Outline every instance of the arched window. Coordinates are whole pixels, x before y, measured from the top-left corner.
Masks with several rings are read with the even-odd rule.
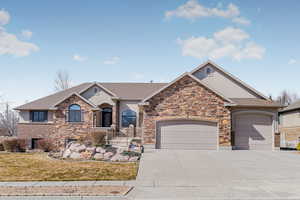
[[[84,121],[82,119],[82,113],[81,108],[80,106],[76,104],[73,104],[69,106],[68,115],[68,121],[71,122],[80,122]]]
[[[129,127],[130,123],[131,124],[135,126],[136,126],[136,112],[132,110],[129,109],[122,112],[122,127]]]

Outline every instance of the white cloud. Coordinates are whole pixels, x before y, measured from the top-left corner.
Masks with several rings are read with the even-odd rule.
[[[9,23],[10,19],[10,16],[8,12],[4,10],[0,10],[0,55],[5,55],[5,54],[9,55],[20,56],[27,56],[31,53],[39,50],[38,46],[32,43],[22,41],[17,38],[16,35],[7,32],[5,28],[3,26]]]
[[[242,30],[237,28],[228,27],[218,32],[214,33],[214,37],[215,39],[224,43],[239,42],[241,41],[249,38],[249,36],[246,32]]]
[[[212,38],[202,37],[204,36],[197,37],[193,37],[183,40],[179,38],[177,41],[182,47],[182,56],[190,56],[195,57],[200,59],[205,58],[209,58],[216,59],[226,57],[230,57],[235,60],[250,59],[261,59],[265,52],[265,48],[249,40],[250,36],[246,32],[242,30],[237,28],[228,27],[218,32],[214,33]]]
[[[235,17],[237,18],[233,18],[232,21],[235,23],[243,25],[250,25],[251,23],[251,21],[243,17]]]
[[[10,20],[10,16],[8,12],[2,9],[1,11],[0,9],[0,24],[1,26],[4,25],[8,24]]]
[[[79,55],[80,54],[75,54],[72,56],[73,60],[80,62],[82,62],[86,60],[87,60],[87,58]]]
[[[295,64],[297,61],[294,59],[290,59],[288,63],[289,64]]]
[[[8,33],[4,28],[0,27],[0,55],[8,54],[16,56],[27,56],[32,52],[37,51],[40,49],[35,44],[27,42],[20,41],[17,37],[13,34]]]
[[[194,20],[198,18],[211,17],[220,17],[224,18],[233,19],[232,21],[235,23],[244,24],[250,24],[250,21],[244,18],[240,17],[240,13],[239,9],[236,5],[232,3],[228,4],[227,8],[222,9],[223,5],[219,3],[218,3],[217,7],[211,8],[206,7],[202,5],[196,0],[189,0],[184,4],[178,7],[177,9],[165,12],[165,18],[169,19],[173,17],[185,18],[187,19]]]
[[[116,64],[120,61],[120,57],[115,56],[113,57],[112,57],[104,61],[103,63],[107,65],[112,65]]]
[[[29,39],[31,38],[33,34],[32,31],[28,30],[22,30],[21,33],[24,38]]]

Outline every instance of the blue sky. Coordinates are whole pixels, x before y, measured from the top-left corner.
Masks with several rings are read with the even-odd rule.
[[[29,0],[25,1],[9,0],[1,0],[0,25],[0,66],[1,70],[0,91],[2,98],[16,105],[47,95],[54,91],[53,80],[57,71],[61,69],[68,70],[74,84],[89,81],[112,82],[147,82],[151,80],[158,82],[165,82],[174,79],[183,72],[191,70],[209,58],[250,85],[267,95],[271,94],[275,97],[283,88],[300,94],[299,76],[300,72],[300,28],[299,24],[300,14],[300,2],[296,0],[290,0],[288,4],[283,1],[241,1],[233,0],[229,1],[173,0],[154,0],[150,1],[142,0],[78,1],[70,0],[60,1],[56,0],[46,1]]]

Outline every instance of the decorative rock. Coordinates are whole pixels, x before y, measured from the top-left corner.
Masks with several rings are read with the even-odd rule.
[[[130,162],[135,162],[139,160],[139,157],[135,156],[130,158],[129,159]]]
[[[80,159],[81,158],[81,154],[77,152],[72,152],[70,156],[70,158],[75,159]]]
[[[65,158],[69,158],[72,152],[68,149],[66,150],[65,150],[62,157]]]
[[[96,147],[90,147],[86,148],[87,153],[88,152],[91,152],[93,155],[96,151]]]
[[[92,152],[84,151],[85,152],[81,152],[80,155],[81,158],[87,160],[91,159],[93,154]]]
[[[104,155],[101,153],[96,153],[93,158],[96,160],[103,160],[104,159]]]
[[[81,145],[78,143],[70,142],[67,146],[66,148],[72,150],[72,151],[79,146]]]
[[[97,153],[101,153],[103,154],[107,151],[101,147],[97,147],[96,150]]]
[[[85,151],[86,150],[86,146],[82,144],[83,145],[80,145],[76,147],[74,147],[74,149],[72,151],[80,153],[81,152]]]
[[[109,160],[114,154],[111,152],[107,152],[102,156],[104,156],[104,160]]]
[[[115,155],[109,160],[114,162],[119,161],[121,162],[128,161],[129,157],[130,156],[123,156],[119,154],[117,154]]]
[[[117,150],[117,153],[121,154],[122,153],[128,149],[121,147],[120,146]]]
[[[127,156],[122,156],[122,154],[119,158],[119,161],[124,162],[125,162],[129,160],[129,156],[125,155]]]

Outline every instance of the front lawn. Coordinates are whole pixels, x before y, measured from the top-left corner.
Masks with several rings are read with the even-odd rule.
[[[0,181],[69,181],[98,180],[126,180],[135,179],[138,168],[138,163],[109,163],[93,161],[88,162],[55,160],[48,158],[46,153],[0,153]]]

